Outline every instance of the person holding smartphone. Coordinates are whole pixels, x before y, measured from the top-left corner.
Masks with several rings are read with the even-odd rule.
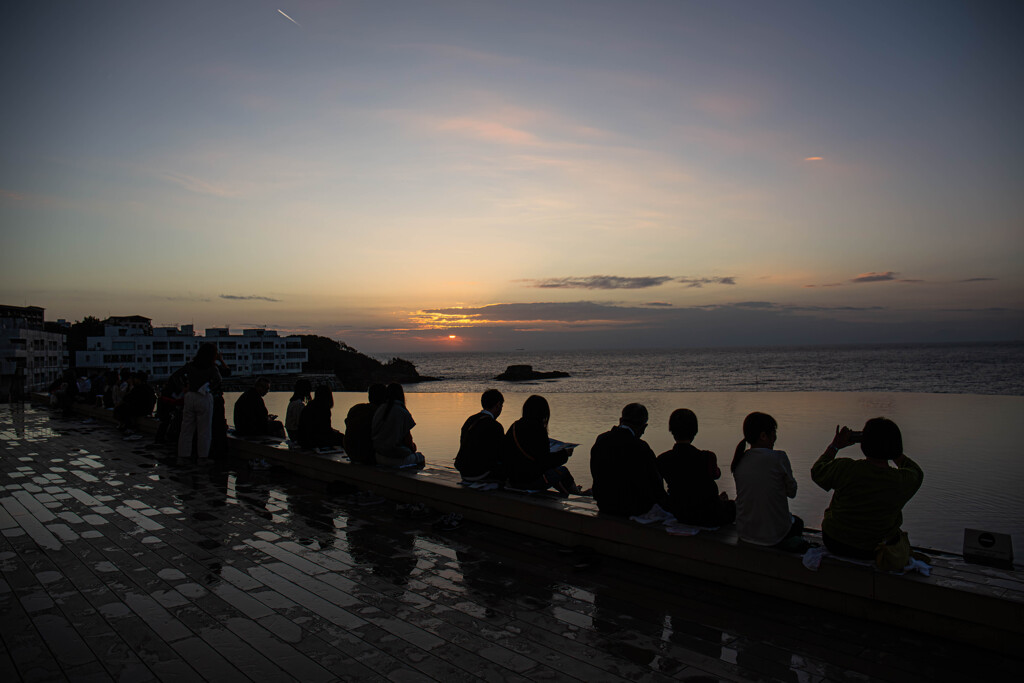
[[[892,545],[900,542],[903,508],[919,489],[923,480],[923,472],[920,466],[903,453],[902,435],[897,425],[889,419],[881,417],[867,420],[861,433],[837,425],[834,439],[811,468],[812,479],[820,488],[835,491],[821,523],[824,545],[833,554],[859,559],[875,559],[879,545]],[[865,459],[836,458],[841,449],[859,442]]]

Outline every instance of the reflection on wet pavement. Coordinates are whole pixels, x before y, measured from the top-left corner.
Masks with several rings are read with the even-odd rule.
[[[1011,677],[1020,663],[929,638],[687,578],[469,523],[450,533],[433,530],[434,517],[413,520],[397,516],[394,503],[361,506],[355,490],[333,490],[274,471],[249,471],[244,465],[179,463],[170,450],[141,442],[126,443],[108,426],[55,419],[43,410],[4,407],[0,421],[3,478],[0,493],[0,600],[3,680],[455,680],[664,680],[899,681],[962,677]]]

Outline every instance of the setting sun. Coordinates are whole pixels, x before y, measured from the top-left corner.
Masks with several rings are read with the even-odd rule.
[[[449,335],[448,338],[451,339],[456,339],[456,335]]]

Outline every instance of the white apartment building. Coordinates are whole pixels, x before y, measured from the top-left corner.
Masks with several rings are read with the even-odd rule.
[[[0,383],[3,387],[2,394],[45,390],[58,378],[66,365],[67,355],[65,336],[61,333],[47,332],[44,328],[44,308],[34,306],[20,307],[2,305],[0,309]]]
[[[104,329],[104,337],[88,337],[85,350],[77,352],[76,359],[78,368],[126,368],[133,371],[146,371],[153,380],[166,379],[193,357],[201,344],[208,342],[215,344],[232,372],[232,376],[250,376],[300,373],[308,357],[308,351],[302,347],[298,336],[280,337],[276,330],[258,329],[244,329],[241,334],[231,334],[229,328],[207,328],[203,336],[196,336],[192,325],[150,328],[151,335],[143,325],[108,325]]]

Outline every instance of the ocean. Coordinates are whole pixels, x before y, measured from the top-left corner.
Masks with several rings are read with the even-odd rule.
[[[746,414],[755,410],[771,413],[779,422],[778,448],[788,452],[800,490],[789,507],[811,527],[818,527],[830,495],[811,482],[809,469],[830,441],[838,423],[859,429],[868,418],[885,415],[897,422],[903,434],[906,453],[926,471],[923,487],[904,510],[904,527],[916,545],[959,553],[965,527],[1012,534],[1019,549],[1024,541],[1024,465],[1016,432],[1024,415],[1024,343],[995,344],[828,347],[602,352],[401,354],[423,373],[443,380],[406,386],[407,404],[417,423],[412,435],[431,465],[453,467],[462,422],[479,408],[479,393],[494,386],[507,395],[501,421],[506,427],[517,418],[527,394],[544,394],[551,406],[550,435],[561,440],[580,444],[568,465],[581,485],[590,486],[589,450],[597,435],[615,425],[622,406],[633,401],[647,405],[651,421],[644,438],[658,454],[673,445],[667,426],[669,413],[682,406],[694,410],[701,424],[695,445],[716,452],[724,474],[718,485],[732,496],[735,490],[728,468]],[[532,364],[536,370],[563,370],[573,375],[569,378],[521,383],[495,382],[492,378],[511,364]],[[353,404],[365,401],[364,393],[335,392],[334,427],[344,432],[344,416]],[[284,416],[289,393],[273,391],[265,400],[271,412]],[[861,457],[856,446],[842,453],[843,457]],[[226,394],[229,407],[238,394]]]
[[[496,385],[503,391],[532,393],[536,391],[577,393],[623,391],[639,392],[764,391],[848,391],[1024,395],[1024,342],[959,344],[814,346],[703,349],[583,351],[447,352],[396,354],[415,364],[421,375],[437,377],[441,380],[406,386],[407,392],[474,392]],[[518,383],[496,383],[491,379],[513,364],[527,364],[539,371],[568,371],[570,378]]]

